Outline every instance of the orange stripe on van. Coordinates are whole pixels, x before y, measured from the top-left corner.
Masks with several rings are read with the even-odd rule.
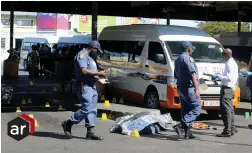
[[[122,62],[106,61],[98,60],[97,63],[100,64],[107,66],[120,66],[128,68],[144,68],[144,65],[136,64],[134,63]],[[166,68],[161,67],[157,66],[151,66],[150,65],[149,70],[154,70],[159,71],[168,72],[168,69]]]
[[[168,72],[168,69],[166,68],[155,66],[150,66],[149,70],[150,69],[151,70],[156,70],[166,72]]]

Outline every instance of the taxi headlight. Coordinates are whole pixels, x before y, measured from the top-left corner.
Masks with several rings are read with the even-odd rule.
[[[167,79],[167,85],[172,86],[176,86],[177,81],[174,77],[168,76]]]

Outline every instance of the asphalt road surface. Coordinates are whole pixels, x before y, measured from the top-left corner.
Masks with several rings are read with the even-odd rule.
[[[239,132],[231,138],[219,138],[215,137],[216,134],[221,132],[221,130],[202,130],[194,131],[198,139],[192,140],[180,140],[177,136],[174,131],[168,131],[158,135],[143,135],[139,138],[132,138],[132,137],[119,134],[113,134],[108,132],[114,123],[114,121],[108,120],[103,121],[98,118],[96,133],[104,137],[103,141],[90,141],[85,140],[86,129],[84,127],[84,122],[74,126],[72,131],[75,137],[72,139],[68,139],[63,133],[61,122],[69,117],[73,112],[66,111],[62,112],[27,112],[27,114],[33,114],[39,125],[36,129],[36,133],[20,141],[17,141],[11,138],[7,134],[7,123],[19,115],[18,113],[1,113],[1,127],[2,153],[60,153],[76,153],[80,152],[93,153],[126,153],[131,152],[142,153],[163,153],[167,152],[174,153],[193,153],[197,152],[208,153],[252,153],[252,130],[247,128],[248,124],[252,124],[252,119],[246,119],[243,117],[244,113],[250,106],[248,105],[236,117],[235,123]],[[208,120],[208,118],[203,115],[199,118],[205,122],[209,123],[209,125],[217,127],[221,129],[223,125],[221,120]],[[27,75],[28,72],[20,71],[20,75]]]
[[[179,140],[175,133],[171,131],[164,132],[159,135],[143,135],[139,138],[135,138],[119,134],[109,133],[109,129],[113,126],[114,121],[108,120],[101,120],[98,118],[98,122],[96,130],[96,133],[104,137],[103,141],[84,140],[86,130],[84,127],[84,122],[74,126],[72,130],[75,137],[73,139],[69,139],[64,136],[61,126],[61,122],[69,117],[73,112],[66,111],[68,112],[26,112],[29,114],[33,114],[37,121],[40,127],[36,127],[36,132],[32,137],[31,135],[20,141],[17,141],[11,138],[7,134],[7,122],[13,119],[19,115],[18,113],[1,113],[2,132],[1,130],[2,149],[1,147],[3,153],[54,153],[84,153],[82,152],[91,153],[127,153],[131,152],[144,153],[162,153],[166,152],[177,153],[193,153],[197,152],[212,153],[252,153],[252,130],[247,128],[248,124],[252,124],[252,119],[246,119],[242,116],[236,116],[236,121],[235,121],[239,131],[236,135],[231,138],[218,138],[214,136],[222,130],[201,130],[195,131],[197,139],[193,140]],[[222,128],[222,120],[209,120],[208,123],[217,127]]]

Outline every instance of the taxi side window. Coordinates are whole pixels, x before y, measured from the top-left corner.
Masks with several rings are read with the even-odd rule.
[[[145,42],[139,41],[122,41],[104,40],[100,40],[101,48],[103,49],[104,53],[104,54],[99,57],[99,58],[103,60],[107,60],[119,62],[126,62],[137,63],[140,61],[140,57],[142,53],[143,48],[145,44]]]
[[[30,49],[32,45],[37,45],[35,43],[27,42],[23,42],[22,47],[21,49],[24,50],[29,50]]]
[[[148,55],[148,60],[150,60],[156,63],[162,64],[165,65],[166,63],[165,55],[163,49],[163,48],[159,42],[149,42]]]

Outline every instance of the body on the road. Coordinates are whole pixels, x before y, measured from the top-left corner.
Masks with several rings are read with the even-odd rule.
[[[232,50],[228,48],[223,51],[223,56],[226,62],[223,74],[214,74],[212,77],[213,80],[218,79],[222,80],[221,81],[220,101],[220,107],[221,115],[224,125],[224,129],[222,133],[217,135],[219,137],[229,137],[233,135],[236,131],[234,123],[234,109],[232,105],[232,101],[235,87],[237,84],[239,72],[237,63],[235,61],[232,57]]]
[[[198,69],[192,57],[191,56],[194,49],[194,48],[190,42],[183,42],[182,47],[186,50],[176,59],[175,64],[175,68],[174,75],[177,80],[177,85],[179,96],[179,97],[181,104],[181,117],[182,127],[185,131],[185,137],[186,139],[190,138],[194,138],[190,130],[192,126],[193,123],[200,114],[201,108],[201,101],[199,93],[198,80],[199,79],[198,74]]]
[[[98,51],[101,52],[100,45],[97,41],[93,41],[91,42],[90,42],[88,47],[82,50],[75,56],[74,61],[74,69],[76,76],[77,84],[77,95],[81,105],[81,108],[77,111],[75,112],[73,116],[71,116],[69,120],[63,122],[62,124],[65,134],[71,138],[71,128],[73,124],[77,124],[80,123],[84,118],[85,120],[85,127],[87,128],[87,132],[86,139],[102,140],[102,137],[94,135],[93,129],[96,125],[97,107],[98,96],[95,84],[99,80],[98,76],[105,76],[105,75],[104,71],[100,72],[98,72],[96,63],[92,57],[90,57],[91,52],[93,54],[91,55],[97,54]]]

